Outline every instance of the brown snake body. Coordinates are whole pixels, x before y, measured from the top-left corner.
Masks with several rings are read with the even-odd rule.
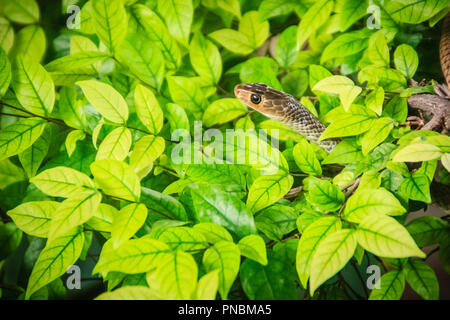
[[[247,105],[261,113],[286,125],[298,132],[310,141],[316,144],[327,152],[331,152],[340,140],[334,139],[319,140],[319,138],[326,128],[324,124],[319,121],[311,112],[291,95],[272,88],[262,83],[248,83],[246,84],[238,84],[234,89],[235,95]]]

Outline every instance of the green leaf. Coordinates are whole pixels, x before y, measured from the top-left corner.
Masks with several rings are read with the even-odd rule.
[[[217,85],[220,79],[222,72],[222,59],[218,49],[212,42],[208,40],[200,33],[196,33],[193,37],[190,43],[189,50],[189,55],[191,63],[194,69],[198,75],[208,83],[212,85]]]
[[[332,76],[332,73],[322,66],[320,65],[316,65],[312,64],[310,65],[309,66],[309,82],[310,88],[312,88],[321,80]]]
[[[2,9],[2,13],[9,19],[14,22],[21,24],[29,24],[38,23],[40,18],[39,6],[35,0],[23,0],[19,2],[14,1],[2,0],[1,2]]]
[[[302,172],[313,175],[322,175],[322,170],[319,162],[312,146],[304,138],[294,146],[293,151],[293,155],[296,163]]]
[[[412,162],[427,161],[441,158],[442,153],[440,149],[436,146],[431,144],[421,143],[414,143],[408,145],[400,150],[396,153],[392,160],[394,162]]]
[[[134,94],[136,109],[137,114],[142,123],[146,126],[150,133],[154,134],[158,134],[161,130],[163,126],[163,113],[160,106],[158,101],[152,91],[144,86],[138,84],[135,89]]]
[[[126,123],[128,116],[128,107],[124,98],[111,86],[105,83],[95,80],[84,80],[77,83],[81,88],[87,99],[98,112],[109,121],[122,124]]]
[[[118,210],[114,207],[110,205],[104,203],[100,203],[97,209],[93,214],[93,215],[86,223],[87,226],[93,229],[107,232],[111,232],[113,217],[118,214]]]
[[[389,50],[386,39],[382,32],[380,31],[375,33],[370,37],[368,49],[368,57],[372,64],[380,66],[389,67],[390,58],[389,57]]]
[[[11,65],[7,55],[1,46],[0,49],[0,97],[3,97],[7,90],[10,84],[11,80]]]
[[[0,45],[7,54],[9,53],[11,48],[13,45],[15,35],[14,34],[14,30],[9,21],[9,20],[4,17],[0,17]]]
[[[263,238],[257,235],[250,235],[243,238],[239,241],[238,246],[242,255],[259,263],[263,265],[267,265],[268,261],[267,260],[267,254],[265,244]]]
[[[247,235],[256,233],[256,230],[253,218],[251,214],[247,209],[245,205],[238,197],[231,194],[211,185],[202,185],[190,185],[188,190],[191,197],[192,205],[196,221],[201,222],[212,222],[222,226],[240,238]]]
[[[273,88],[278,90],[282,90],[281,85],[277,77],[278,71],[278,67],[276,61],[268,57],[256,57],[250,59],[243,63],[242,67],[240,71],[240,78],[241,82],[247,83],[251,83],[262,82]]]
[[[400,71],[406,78],[411,79],[414,75],[417,69],[419,62],[417,52],[410,46],[406,44],[400,44],[396,49],[394,53],[394,62],[396,69]]]
[[[116,300],[114,301],[121,300],[156,300],[162,297],[157,296],[155,292],[149,288],[145,286],[125,286],[112,291],[105,292],[96,297],[94,300]]]
[[[48,237],[52,240],[65,234],[69,231],[74,229],[90,219],[97,210],[97,208],[101,200],[102,196],[99,192],[94,192],[91,191],[78,194],[64,201],[58,206],[51,222]]]
[[[383,275],[377,282],[369,297],[369,300],[399,300],[403,293],[405,286],[405,276],[403,270],[394,270]],[[376,287],[379,286],[379,289]]]
[[[436,244],[445,240],[448,234],[450,227],[449,223],[437,217],[429,216],[425,216],[414,219],[410,222],[406,227],[408,231],[417,243],[419,247],[424,247]]]
[[[296,97],[301,97],[306,91],[308,87],[308,74],[306,70],[302,69],[298,69],[290,72],[285,76],[281,79],[282,86],[284,91]],[[312,113],[317,117],[317,113],[315,109],[314,105],[307,97],[302,97],[299,102],[303,105]]]
[[[338,210],[343,203],[345,198],[343,192],[336,186],[326,180],[320,179],[313,177],[308,177],[308,190],[307,199],[322,210],[327,211],[334,211]]]
[[[345,31],[357,21],[367,14],[368,4],[368,0],[359,1],[361,0],[345,0],[337,3],[340,7],[339,21],[340,31]]]
[[[44,56],[46,50],[47,44],[47,40],[43,28],[37,25],[30,25],[20,29],[14,37],[14,45],[9,53],[9,57],[13,59],[21,55],[26,58],[33,61],[39,63]]]
[[[68,78],[72,74],[86,74],[86,79],[92,78],[92,77],[97,75],[97,71],[94,65],[97,65],[104,60],[110,57],[110,55],[101,52],[93,51],[84,51],[86,52],[71,53],[71,55],[66,56],[56,59],[45,65],[45,69],[50,72],[55,80],[54,72],[59,72],[60,75],[67,75]],[[63,85],[66,83],[65,81],[55,81],[58,85]],[[76,81],[67,82],[67,84],[72,84]],[[90,77],[89,75],[94,75]]]
[[[247,206],[251,211],[255,213],[268,206],[274,203],[280,199],[287,194],[291,187],[293,183],[293,177],[281,171],[280,171],[275,174],[271,175],[262,175],[255,179],[249,190],[247,201]]]
[[[240,269],[240,280],[242,288],[249,299],[254,300],[291,300],[298,299],[299,295],[302,295],[303,290],[297,287],[297,281],[295,272],[293,269],[293,255],[295,252],[297,240],[291,239],[284,243],[275,245],[274,250],[268,251],[268,263],[265,267],[259,263],[249,259],[244,260]]]
[[[414,2],[406,0],[396,0],[391,2],[386,5],[386,11],[397,21],[407,23],[418,24],[430,18],[441,10],[449,4],[445,1],[433,0],[419,0]]]
[[[239,0],[217,0],[217,6],[221,9],[234,15],[239,19],[241,19],[241,11],[240,4]]]
[[[198,84],[191,78],[179,76],[171,76],[167,78],[170,94],[170,95],[174,102],[192,113],[196,119],[200,119],[203,112],[205,108],[205,104],[206,100],[203,93],[200,88]]]
[[[308,226],[303,232],[298,245],[296,260],[296,268],[301,283],[304,288],[306,288],[308,279],[311,271],[311,263],[313,255],[316,252],[319,245],[329,234],[333,233],[341,228],[341,224],[340,220],[333,216],[326,216],[317,220]]]
[[[362,150],[363,155],[365,156],[378,145],[384,141],[389,135],[394,126],[394,121],[390,118],[383,117],[374,121],[372,126],[369,131],[364,134],[361,140]]]
[[[22,240],[22,232],[13,222],[7,223],[3,223],[3,221],[0,225],[0,259],[3,260],[10,256],[19,246]]]
[[[148,210],[150,210],[149,214],[149,218],[154,218],[154,220],[167,219],[177,220],[182,221],[186,221],[188,220],[186,212],[182,204],[176,199],[168,195],[147,188],[143,187],[141,189],[141,202],[147,206]]]
[[[208,36],[231,52],[242,55],[247,55],[254,51],[255,48],[250,45],[247,36],[240,32],[232,29],[220,29],[209,34]]]
[[[345,33],[335,38],[331,43],[327,45],[322,54],[321,59],[321,64],[331,59],[344,57],[356,54],[367,48],[369,40],[370,33],[365,30],[354,31]]]
[[[170,34],[181,43],[187,47],[189,38],[190,30],[192,22],[193,16],[193,5],[191,0],[174,0],[168,1],[162,0],[158,0],[158,11],[164,19],[168,28]]]
[[[298,215],[294,208],[283,205],[276,204],[271,206],[260,211],[256,217],[255,216],[255,221],[257,229],[266,235],[269,239],[274,240],[281,240],[283,236],[293,231],[296,227],[296,222]]]
[[[180,106],[176,104],[170,103],[169,102],[166,106],[166,110],[167,112],[166,117],[170,126],[170,129],[171,133],[172,133],[178,129],[183,129],[187,131],[191,131],[190,130],[189,120],[185,110]]]
[[[198,282],[195,294],[195,298],[199,300],[215,300],[218,288],[219,282],[219,270],[214,270],[201,277]]]
[[[132,139],[130,130],[125,127],[118,127],[109,133],[101,143],[98,149],[96,160],[106,159],[110,159],[122,161],[127,157],[132,143]]]
[[[407,102],[406,98],[402,98],[398,96],[396,96],[390,100],[384,108],[383,112],[382,113],[383,116],[387,116],[391,118],[400,123],[405,122],[408,114],[408,109]]]
[[[127,33],[128,21],[127,15],[122,0],[92,0],[91,12],[93,17],[93,23],[96,33],[101,41],[107,46],[112,54],[115,54],[117,50],[123,41]]]
[[[239,28],[239,32],[243,34],[247,37],[248,44],[254,49],[260,47],[266,40],[269,35],[269,22],[266,20],[262,20],[260,16],[258,11],[249,11],[245,13],[240,21]]]
[[[181,62],[181,57],[180,50],[174,38],[170,35],[161,19],[152,11],[147,6],[140,4],[134,4],[131,9],[131,16],[137,21],[136,32],[143,32],[153,46],[158,47],[163,53],[167,69],[177,69]]]
[[[111,242],[108,242],[104,244],[100,257],[97,264],[91,274],[100,273],[104,273],[112,271],[117,271],[132,274],[136,274],[146,272],[156,268],[158,264],[164,262],[172,250],[164,243],[155,239],[145,238],[128,240],[116,249],[114,249]]]
[[[136,172],[139,172],[147,167],[153,163],[156,159],[160,157],[163,152],[165,148],[165,142],[163,138],[158,136],[146,135],[141,138],[135,145],[133,150],[130,156],[130,166],[134,168]]]
[[[434,271],[423,261],[417,260],[413,260],[409,259],[407,264],[405,266],[406,276],[406,280],[411,287],[422,297],[426,300],[439,300],[439,285],[438,280]]]
[[[66,139],[65,142],[66,149],[69,157],[70,157],[75,150],[77,141],[82,140],[84,140],[86,135],[84,131],[80,130],[73,130],[68,134]]]
[[[95,191],[95,186],[92,180],[86,175],[78,171],[68,167],[57,166],[53,168],[45,170],[36,176],[30,179],[30,182],[43,192],[54,197],[60,197],[71,198],[87,191]]]
[[[366,96],[365,103],[368,108],[373,111],[378,115],[381,115],[383,107],[385,93],[382,87],[378,87],[372,91]]]
[[[342,104],[345,111],[349,110],[350,106],[356,97],[361,93],[362,89],[354,84],[352,80],[344,76],[334,75],[321,80],[311,89],[314,91],[318,91],[335,94],[338,94]]]
[[[260,5],[258,10],[260,14],[261,18],[266,19],[274,17],[279,16],[287,15],[293,11],[304,13],[308,7],[306,3],[295,0],[286,0],[281,2],[277,0],[263,0]]]
[[[118,213],[116,213],[113,217],[111,229],[111,237],[112,245],[115,249],[127,240],[133,236],[136,232],[144,223],[146,219],[147,215],[147,209],[145,205],[136,203],[132,203],[122,208]]]
[[[29,148],[40,136],[46,127],[47,123],[44,119],[32,117],[34,118],[31,118],[20,120],[4,128],[0,132],[0,160],[13,156],[22,152]]]
[[[203,235],[208,242],[214,244],[220,241],[233,241],[233,239],[231,235],[226,229],[219,225],[212,223],[198,223],[193,226],[193,230]]]
[[[283,31],[277,41],[275,46],[274,53],[274,57],[280,65],[281,67],[286,68],[293,64],[297,60],[298,56],[298,50],[296,40],[297,26],[290,26]]]
[[[311,261],[310,278],[310,291],[311,295],[320,285],[339,271],[341,270],[354,254],[357,244],[355,233],[355,231],[350,229],[341,229],[330,234],[322,241],[320,243],[313,254]]]
[[[119,61],[128,67],[132,74],[145,83],[159,91],[165,76],[165,64],[164,57],[161,51],[158,47],[153,46],[151,42],[148,42],[146,38],[137,34],[133,34],[128,37],[119,48],[117,54]]]
[[[33,293],[65,273],[70,266],[74,264],[80,255],[84,242],[84,233],[78,228],[71,232],[60,237],[54,239],[46,244],[45,248],[41,252],[32,270],[28,283],[25,299],[29,299]]]
[[[207,273],[213,270],[219,270],[219,292],[223,300],[226,300],[231,287],[238,273],[240,264],[240,251],[237,245],[231,242],[225,241],[221,241],[216,243],[211,247],[205,251],[202,262]]]
[[[57,113],[60,119],[61,119],[69,126],[78,129],[82,129],[88,127],[85,113],[83,109],[81,101],[77,99],[77,93],[75,89],[67,87],[62,87],[59,93],[59,99],[57,105]]]
[[[401,193],[410,199],[424,202],[429,203],[432,201],[430,193],[430,181],[428,177],[424,174],[419,172],[415,172],[415,173],[409,176],[404,178],[400,187]]]
[[[192,299],[192,296],[197,285],[198,266],[191,254],[178,250],[162,261],[156,270],[147,274],[147,281],[151,289],[157,292],[162,299],[177,300],[185,300]]]
[[[333,150],[322,162],[322,164],[340,163],[344,164],[346,163],[350,163],[363,160],[363,156],[359,146],[356,144],[355,140],[351,139],[345,139],[336,146]]]
[[[0,189],[3,189],[9,185],[16,182],[25,180],[26,179],[24,171],[18,166],[11,162],[10,159],[5,159],[1,161],[0,162]]]
[[[47,126],[46,128],[37,140],[26,150],[19,154],[19,159],[22,166],[27,174],[29,178],[33,177],[37,172],[42,163],[47,155],[50,146],[51,140],[51,127]]]
[[[400,71],[394,69],[383,67],[371,65],[361,70],[358,74],[358,80],[362,83],[367,81],[370,88],[377,85],[382,86],[384,90],[395,91],[401,91],[405,89],[406,85],[406,79]]]
[[[297,33],[297,47],[301,48],[304,42],[317,30],[326,22],[330,15],[334,7],[334,3],[326,0],[321,0],[314,3],[301,18]]]
[[[50,223],[55,212],[56,208],[59,203],[54,201],[35,201],[24,203],[9,211],[7,213],[13,220],[16,225],[23,231],[32,236],[46,238],[50,227]]]
[[[376,255],[383,257],[401,258],[413,256],[421,257],[422,258],[426,256],[417,246],[407,230],[394,219],[390,217],[381,215],[369,215],[361,221],[357,229],[356,234],[359,244],[366,250]]]
[[[370,188],[370,189],[357,190],[357,192],[350,196],[344,209],[343,216],[350,221],[358,223],[370,216],[374,217],[388,215],[403,215],[406,211],[394,195],[388,191],[382,188],[374,189]]]
[[[322,134],[318,140],[321,141],[328,138],[349,136],[358,135],[367,131],[371,128],[375,119],[371,114],[362,109],[364,107],[357,105],[353,105],[348,112],[342,113],[337,116],[333,118],[333,121]]]
[[[239,99],[233,98],[225,98],[216,100],[208,106],[203,115],[203,124],[207,127],[211,127],[218,124],[223,124],[227,122],[231,121],[247,113],[247,107]]]
[[[103,192],[109,195],[124,199],[131,201],[139,201],[141,191],[140,186],[140,182],[138,178],[131,167],[125,163],[120,161],[108,159],[104,159],[93,162],[90,166],[92,173],[93,173],[95,182],[99,185]]]
[[[25,109],[35,114],[43,116],[47,116],[52,112],[55,100],[55,90],[53,82],[50,76],[44,68],[38,63],[25,57],[19,56],[14,60],[12,75],[12,86],[16,94],[18,100],[23,107]]]
[[[168,245],[174,250],[190,251],[201,250],[205,249],[208,245],[205,236],[201,232],[199,233],[197,229],[186,227],[171,227],[158,230],[157,235],[153,235],[159,240],[162,241]]]

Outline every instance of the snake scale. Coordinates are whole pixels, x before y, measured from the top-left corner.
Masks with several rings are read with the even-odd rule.
[[[318,119],[292,95],[286,93],[272,88],[263,83],[243,83],[235,86],[234,91],[236,97],[250,107],[272,119],[276,120],[288,126],[302,135],[329,153],[339,143],[340,139],[331,139],[319,140],[319,138],[326,128],[324,124]],[[450,13],[444,19],[439,49],[439,53],[442,71],[448,86],[450,89]],[[431,194],[434,203],[445,209],[449,210],[450,206],[449,200],[450,188],[449,186],[434,181],[431,185]]]

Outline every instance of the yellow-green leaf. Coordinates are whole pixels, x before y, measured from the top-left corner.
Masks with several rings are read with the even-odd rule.
[[[376,255],[383,257],[401,258],[413,256],[421,257],[422,258],[426,256],[418,247],[407,230],[394,219],[390,217],[381,215],[369,215],[362,220],[359,225],[356,232],[358,243],[365,249]]]
[[[60,237],[54,239],[46,244],[45,248],[41,252],[34,266],[29,279],[25,298],[29,299],[33,293],[60,276],[65,273],[70,266],[74,264],[80,255],[84,244],[84,234],[79,227],[71,232]]]
[[[159,103],[154,94],[151,90],[142,85],[138,84],[135,89],[134,94],[136,108],[136,112],[138,116],[142,123],[146,126],[150,133],[157,135],[161,130],[163,126],[163,113],[159,104]]]
[[[118,247],[124,242],[133,236],[136,232],[144,223],[147,216],[147,210],[146,206],[142,204],[133,203],[126,206],[113,216],[111,231],[111,240],[114,248]]]
[[[62,202],[57,208],[57,210],[53,216],[48,235],[50,240],[63,235],[68,231],[74,229],[78,226],[89,220],[97,210],[97,208],[102,198],[101,193],[89,191],[80,193]]]
[[[258,235],[249,235],[239,240],[238,246],[242,255],[253,260],[258,262],[263,265],[267,265],[268,262],[267,257],[266,247],[264,241],[262,237]]]
[[[53,82],[50,76],[44,68],[37,62],[27,57],[18,56],[13,63],[13,70],[12,85],[19,101],[23,108],[35,114],[43,116],[48,116],[52,112],[55,100],[55,90]]]
[[[126,122],[128,118],[128,107],[124,98],[111,86],[105,83],[95,80],[84,80],[77,83],[81,88],[87,99],[98,112],[109,121],[122,124]]]
[[[354,230],[348,229],[342,229],[330,234],[322,241],[320,243],[314,253],[311,261],[310,274],[310,292],[313,296],[314,291],[324,282],[343,268],[348,261],[354,254],[357,244]]]
[[[43,171],[29,181],[34,184],[39,189],[50,196],[67,198],[75,196],[84,191],[95,191],[95,186],[92,180],[87,175],[69,167],[59,166]]]
[[[125,163],[120,161],[108,159],[104,159],[93,162],[90,167],[95,181],[106,194],[131,201],[139,201],[141,191],[139,178],[131,167]]]
[[[39,138],[47,124],[46,120],[39,118],[28,118],[16,122],[11,125],[4,128],[0,131],[0,160],[13,156],[27,149]]]
[[[247,207],[253,212],[257,212],[266,207],[274,203],[280,199],[288,193],[293,183],[293,177],[284,172],[280,171],[275,174],[269,175],[262,175],[256,178],[249,190],[247,201]]]
[[[29,235],[43,238],[47,237],[50,226],[50,223],[59,203],[55,201],[33,201],[24,203],[9,211],[7,213],[13,220],[16,225],[23,231]]]
[[[109,133],[101,143],[96,156],[96,160],[106,159],[110,159],[122,161],[127,157],[132,143],[132,139],[130,130],[125,127],[118,127]]]

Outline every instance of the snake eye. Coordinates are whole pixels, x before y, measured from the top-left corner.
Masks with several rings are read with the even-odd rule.
[[[253,94],[251,96],[251,102],[255,104],[259,104],[261,101],[261,97],[259,95]]]

